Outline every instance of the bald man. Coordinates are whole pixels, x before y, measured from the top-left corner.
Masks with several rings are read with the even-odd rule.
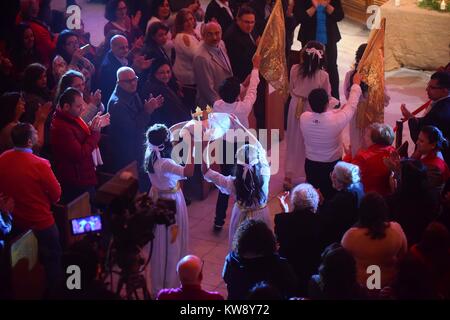
[[[109,141],[111,145],[113,158],[113,170],[118,171],[133,161],[137,161],[139,172],[139,187],[141,192],[148,192],[150,186],[149,179],[142,167],[144,156],[144,144],[145,132],[149,125],[152,112],[163,104],[163,98],[160,96],[142,101],[137,93],[137,86],[138,78],[132,68],[128,67],[120,67],[117,72],[117,77],[116,86],[109,101],[108,108],[110,115]]]
[[[116,35],[110,39],[110,45],[111,48],[105,56],[100,67],[99,75],[98,82],[99,80],[98,86],[102,93],[102,103],[106,106],[115,87],[116,83],[116,74],[119,68],[129,65],[128,57],[129,51],[129,46],[128,41],[125,36],[120,35]]]
[[[202,33],[204,41],[200,46],[194,58],[194,72],[197,89],[197,105],[204,107],[208,105],[212,106],[220,97],[218,93],[219,87],[223,82],[226,79],[234,75],[231,66],[225,46],[222,40],[222,30],[219,24],[215,22],[209,22],[204,27]]]
[[[187,255],[177,263],[177,271],[181,285],[179,288],[163,289],[158,293],[157,300],[223,300],[223,297],[217,292],[210,292],[202,289],[201,284],[203,277],[203,261],[198,257],[194,255]]]

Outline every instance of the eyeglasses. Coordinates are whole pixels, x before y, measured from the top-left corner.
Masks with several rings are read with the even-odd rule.
[[[134,82],[138,81],[139,77],[137,76],[131,79],[127,79],[119,80],[119,82],[123,82],[129,84],[133,83]]]

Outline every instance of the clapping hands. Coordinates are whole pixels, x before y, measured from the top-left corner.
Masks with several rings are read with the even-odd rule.
[[[162,95],[158,95],[155,99],[151,93],[148,100],[145,100],[144,104],[144,108],[147,113],[150,114],[163,105],[164,101],[164,97]]]

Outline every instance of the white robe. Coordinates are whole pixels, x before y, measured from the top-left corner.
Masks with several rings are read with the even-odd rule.
[[[331,87],[329,81],[329,77],[327,72],[323,70],[316,72],[311,78],[307,77],[306,78],[300,77],[298,74],[300,66],[295,64],[291,69],[290,76],[290,86],[291,100],[289,106],[286,137],[286,145],[289,151],[286,152],[285,171],[285,176],[291,179],[294,185],[305,182],[306,176],[304,167],[305,161],[305,152],[304,139],[300,127],[300,119],[297,119],[296,114],[297,105],[300,98],[304,99],[303,111],[311,111],[309,104],[307,100],[309,94],[313,89],[322,88],[326,90],[329,97],[331,94]]]
[[[147,286],[151,289],[151,294],[155,297],[162,288],[175,288],[180,285],[176,270],[177,263],[188,254],[188,238],[189,232],[188,217],[188,213],[184,197],[181,189],[173,193],[159,192],[157,190],[170,190],[176,187],[179,180],[185,179],[184,174],[184,167],[176,164],[172,159],[162,158],[155,161],[154,166],[155,173],[150,173],[149,175],[152,185],[150,192],[151,197],[159,196],[161,198],[175,200],[177,209],[176,216],[176,224],[178,227],[178,233],[175,241],[170,244],[171,235],[170,228],[173,226],[157,225],[154,232],[153,251],[149,266],[145,271],[146,280],[151,279],[151,286]],[[142,253],[148,255],[150,243],[143,248]]]
[[[264,202],[260,203],[261,209],[256,208],[250,212],[242,211],[236,202],[233,206],[229,229],[229,248],[231,252],[233,239],[235,233],[241,223],[249,218],[257,220],[261,220],[265,222],[269,228],[273,230],[273,222],[270,216],[269,208],[265,205],[268,200],[270,175],[270,169],[267,163],[263,163],[261,169],[262,170],[261,175],[263,178],[263,184],[262,188],[265,196]],[[204,177],[206,181],[213,183],[218,187],[221,192],[236,197],[236,192],[234,184],[235,177],[231,176],[225,176],[211,169],[210,169],[205,173]]]

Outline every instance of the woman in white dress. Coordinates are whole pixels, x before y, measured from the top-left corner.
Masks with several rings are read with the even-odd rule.
[[[188,221],[188,213],[183,193],[179,185],[179,180],[182,180],[193,175],[194,171],[194,162],[192,161],[184,166],[178,165],[170,158],[172,149],[171,134],[169,130],[165,125],[160,124],[156,124],[149,128],[146,134],[147,140],[147,147],[144,164],[152,184],[149,194],[154,200],[158,198],[172,200],[176,201],[176,223],[170,226],[162,225],[157,225],[154,231],[153,249],[150,264],[150,268],[146,269],[146,275],[148,280],[148,272],[150,275],[152,292],[154,296],[163,288],[174,288],[179,286],[179,280],[176,272],[176,268],[178,261],[188,254],[188,234],[189,230]],[[149,251],[144,248],[143,251]]]
[[[359,150],[369,148],[365,143],[364,137],[367,128],[359,128],[357,124],[357,113],[356,111],[349,125],[350,147],[353,158]],[[367,44],[365,43],[359,46],[356,52],[355,57],[355,62],[351,70],[349,70],[346,74],[344,82],[344,91],[347,101],[350,93],[350,88],[352,84],[353,80],[353,76],[356,72],[359,63],[362,57],[367,46]],[[362,103],[366,102],[368,98],[368,85],[361,81],[361,87],[362,93],[358,102],[358,106]],[[390,99],[389,95],[387,94],[387,90],[385,87],[385,93],[384,106],[387,107],[389,103]]]
[[[175,49],[176,57],[173,67],[173,71],[178,81],[180,82],[184,97],[183,100],[184,104],[190,108],[192,112],[195,110],[196,86],[193,65],[194,56],[200,44],[201,38],[195,31],[196,22],[192,12],[188,9],[182,9],[176,14],[175,23],[173,44]]]
[[[313,89],[322,88],[326,90],[329,96],[331,95],[331,88],[328,73],[323,69],[326,64],[325,59],[325,50],[323,45],[316,41],[310,41],[301,52],[301,64],[297,64],[292,67],[290,73],[290,88],[291,100],[289,106],[286,139],[286,145],[289,150],[286,154],[284,187],[287,191],[295,185],[305,182],[306,176],[304,167],[305,159],[305,152],[304,141],[300,126],[300,116],[305,111],[311,111],[308,101],[308,95]]]
[[[233,195],[236,201],[233,208],[232,213],[229,230],[229,249],[231,250],[234,235],[237,229],[242,222],[248,219],[263,220],[273,231],[273,225],[267,205],[269,189],[270,173],[270,168],[265,155],[265,151],[259,146],[255,145],[245,144],[237,150],[236,154],[237,162],[235,169],[235,176],[225,176],[209,168],[207,164],[202,164],[202,170],[206,181],[214,183],[222,193]]]

